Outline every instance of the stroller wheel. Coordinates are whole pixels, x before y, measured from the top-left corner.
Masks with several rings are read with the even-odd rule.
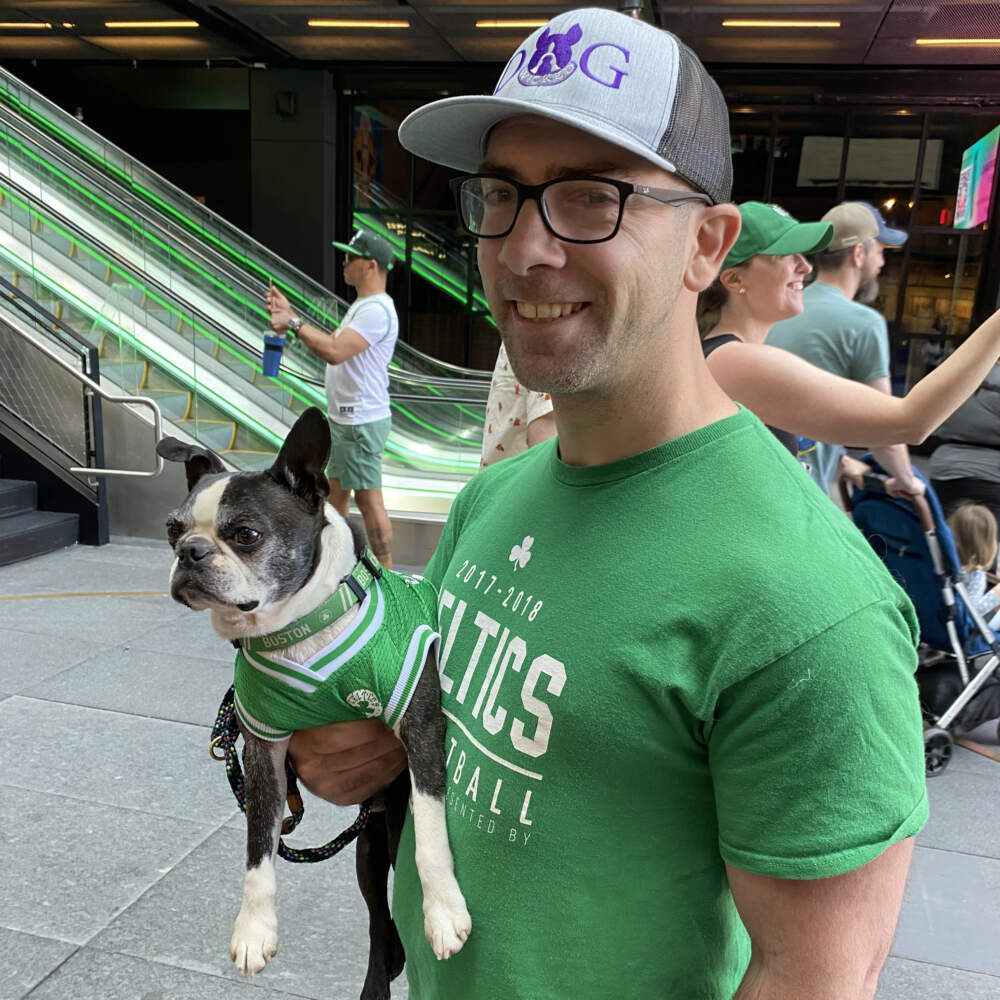
[[[939,728],[932,728],[924,731],[925,765],[925,772],[928,777],[938,775],[946,768],[952,757],[954,747],[952,735],[947,731]]]

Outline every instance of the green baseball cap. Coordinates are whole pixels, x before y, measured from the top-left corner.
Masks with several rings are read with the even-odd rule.
[[[759,255],[809,254],[820,251],[827,247],[833,235],[834,228],[831,222],[800,223],[778,205],[749,201],[738,206],[742,222],[740,234],[723,263],[723,269],[735,266]]]
[[[334,248],[358,257],[374,260],[386,269],[391,269],[395,260],[394,248],[391,243],[382,237],[368,230],[358,230],[347,244],[333,241]]]

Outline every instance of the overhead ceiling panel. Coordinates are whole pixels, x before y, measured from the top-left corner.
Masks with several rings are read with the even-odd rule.
[[[956,45],[918,44],[917,40],[963,40],[1000,39],[1000,5],[994,2],[986,3],[955,2],[930,4],[911,0],[895,0],[873,44],[867,61],[874,64],[997,65],[1000,61],[1000,45]]]

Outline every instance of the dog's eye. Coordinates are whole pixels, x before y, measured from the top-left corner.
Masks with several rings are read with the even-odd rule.
[[[261,539],[261,533],[255,529],[245,526],[241,526],[236,529],[233,536],[236,543],[240,545],[248,546],[256,544]]]
[[[169,519],[166,524],[167,539],[172,546],[179,538],[183,532],[183,525],[178,520]]]

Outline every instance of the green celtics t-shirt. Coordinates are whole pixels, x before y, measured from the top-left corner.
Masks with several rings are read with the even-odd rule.
[[[447,718],[447,818],[456,871],[472,917],[472,933],[459,954],[439,963],[424,939],[420,888],[414,867],[412,822],[406,821],[395,880],[394,914],[406,951],[411,1000],[602,1000],[622,996],[678,1000],[729,1000],[744,974],[750,947],[731,898],[724,862],[761,875],[800,879],[836,875],[870,862],[892,843],[918,833],[926,818],[921,719],[914,677],[916,625],[911,605],[858,532],[751,413],[738,414],[624,461],[593,468],[567,467],[551,441],[478,473],[458,497],[426,576],[438,586],[442,705]]]

